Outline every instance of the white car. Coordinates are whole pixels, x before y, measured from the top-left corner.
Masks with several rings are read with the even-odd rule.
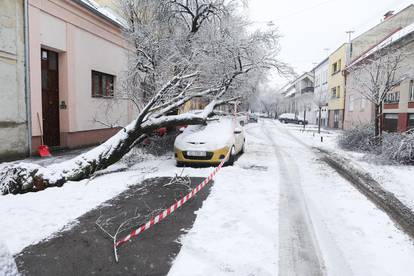
[[[226,163],[231,164],[235,161],[237,154],[244,152],[245,136],[243,127],[240,125],[239,120],[235,120],[231,117],[220,117],[217,119],[208,121],[207,125],[202,125],[188,126],[176,139],[174,145],[175,156],[177,163],[179,166],[187,164],[210,164],[217,165],[224,159],[226,159]]]

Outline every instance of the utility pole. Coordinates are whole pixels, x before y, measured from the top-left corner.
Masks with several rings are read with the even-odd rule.
[[[350,62],[352,50],[352,43],[351,45],[352,38],[352,34],[356,31],[350,30],[346,31],[346,32],[348,35],[348,56],[346,64],[348,64],[348,62]]]
[[[348,35],[348,43],[351,43],[352,34],[356,31],[350,30],[346,31],[346,32]]]

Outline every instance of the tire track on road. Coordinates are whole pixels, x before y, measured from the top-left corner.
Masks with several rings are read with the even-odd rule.
[[[264,134],[272,145],[275,154],[278,161],[280,178],[279,232],[279,275],[325,275],[325,268],[315,236],[311,220],[307,210],[306,204],[300,184],[300,179],[299,168],[292,158],[276,144],[268,130],[262,124],[262,129]]]

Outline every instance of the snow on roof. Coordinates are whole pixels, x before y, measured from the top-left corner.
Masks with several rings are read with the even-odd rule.
[[[93,10],[97,13],[116,24],[124,28],[127,28],[128,26],[125,20],[119,16],[114,13],[110,8],[102,6],[97,3],[93,0],[76,0],[79,2],[83,4]]]
[[[406,36],[414,32],[414,23],[413,23],[403,28],[399,29],[398,29],[392,33],[387,37],[376,45],[364,53],[353,61],[348,67],[349,68],[360,62],[366,58],[370,56],[376,52],[396,42]]]

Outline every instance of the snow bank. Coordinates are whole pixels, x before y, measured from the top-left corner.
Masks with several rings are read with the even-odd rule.
[[[13,256],[10,253],[5,245],[0,241],[0,275],[5,276],[15,276],[19,275]]]

